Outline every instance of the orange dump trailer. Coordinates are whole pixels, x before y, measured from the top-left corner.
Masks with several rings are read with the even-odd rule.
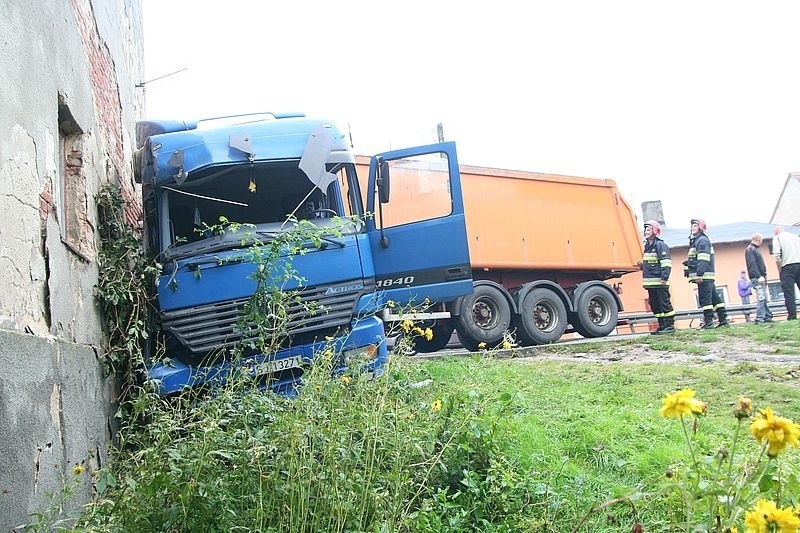
[[[484,342],[488,346],[502,342],[510,332],[523,344],[541,344],[557,340],[567,331],[576,331],[586,337],[606,336],[615,329],[622,306],[620,299],[604,281],[637,270],[642,256],[642,246],[634,212],[619,192],[613,179],[596,179],[461,165],[460,170],[474,289],[473,294],[442,306],[451,318],[432,321],[438,341],[419,341],[417,348],[424,352],[438,349],[447,341],[441,339],[455,328],[463,345],[474,350]],[[403,179],[395,179],[395,174],[403,169],[392,169],[392,196],[407,199],[394,205],[408,205],[417,211],[428,210],[431,219],[449,209],[449,193],[436,184],[447,184],[433,173],[426,191],[403,189]],[[368,161],[358,158],[359,173],[368,173]],[[391,217],[404,215],[387,213]]]

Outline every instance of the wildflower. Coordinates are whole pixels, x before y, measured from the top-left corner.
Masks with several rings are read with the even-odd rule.
[[[405,333],[409,333],[414,326],[414,322],[413,321],[409,319],[405,319],[401,324],[401,328]]]
[[[388,300],[386,304],[388,308],[394,308],[395,306],[395,302],[392,300]]]
[[[662,406],[659,411],[659,415],[666,418],[681,418],[685,415],[693,414],[697,415],[706,413],[708,407],[707,403],[698,400],[694,398],[696,392],[691,389],[683,389],[674,393],[666,395],[662,400]]]
[[[316,385],[315,388],[315,389],[317,392],[321,392],[322,391],[322,387],[320,385]]]
[[[437,412],[441,410],[443,405],[442,401],[440,399],[434,400],[431,405],[431,407],[432,411]]]
[[[427,341],[431,341],[432,340],[434,336],[433,332],[431,328],[426,328],[423,335]]]
[[[745,524],[748,532],[758,533],[776,531],[783,533],[797,533],[800,526],[800,518],[793,513],[793,509],[789,507],[779,510],[774,502],[768,500],[760,499],[756,504],[753,510],[746,513],[745,520]]]
[[[84,469],[84,467],[80,464],[76,464],[73,469],[73,473],[77,476],[80,476],[82,473]]]
[[[348,376],[343,376],[341,379],[342,383],[346,385],[347,385],[351,382],[351,378]]]
[[[741,420],[750,417],[752,413],[752,400],[746,397],[740,397],[734,410],[734,413],[737,419]]]
[[[512,346],[511,342],[507,341],[509,340],[504,340],[502,343],[502,348],[505,349],[510,349]]]
[[[485,342],[481,342],[478,344],[478,348],[482,350],[486,348],[486,346],[487,346]]]
[[[760,409],[750,427],[750,432],[757,442],[761,443],[765,440],[769,446],[767,452],[768,456],[773,458],[788,445],[800,447],[800,427],[791,420],[775,415],[771,408]]]

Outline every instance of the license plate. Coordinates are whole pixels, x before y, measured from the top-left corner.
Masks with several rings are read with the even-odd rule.
[[[285,370],[292,368],[300,368],[302,360],[301,356],[297,355],[269,361],[258,364],[255,368],[255,374],[258,375],[268,374]]]

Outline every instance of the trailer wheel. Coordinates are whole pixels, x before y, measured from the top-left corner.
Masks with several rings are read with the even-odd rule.
[[[605,337],[616,328],[618,317],[618,311],[617,304],[613,296],[606,290],[599,286],[593,286],[586,289],[580,296],[576,305],[576,318],[577,324],[573,324],[575,330],[584,337],[589,338]]]
[[[485,343],[487,348],[493,348],[499,345],[504,339],[503,335],[510,325],[511,317],[511,311],[510,304],[501,290],[495,287],[487,285],[475,286],[473,293],[462,299],[459,314],[455,318],[455,328],[462,346],[471,351],[478,351],[480,343]]]
[[[553,291],[542,288],[538,288],[529,292],[524,298],[521,306],[517,334],[524,345],[536,345],[545,344],[557,341],[564,333],[568,323],[566,308],[563,302]]]
[[[416,335],[412,342],[414,350],[420,353],[433,353],[445,348],[449,341],[453,331],[453,323],[449,320],[445,319],[443,320],[427,321],[423,322],[420,326],[423,330],[429,327],[433,332],[433,336],[431,340],[427,340],[424,336]]]

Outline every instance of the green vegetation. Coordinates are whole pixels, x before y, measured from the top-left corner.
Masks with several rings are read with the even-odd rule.
[[[120,432],[120,448],[112,468],[96,474],[100,495],[78,524],[84,530],[434,531],[571,531],[579,523],[579,531],[628,531],[639,521],[647,531],[683,531],[687,516],[686,495],[693,490],[716,497],[724,482],[713,475],[720,448],[730,446],[737,422],[732,411],[741,395],[751,398],[756,408],[770,406],[785,418],[800,419],[800,390],[788,367],[764,373],[765,367],[755,364],[693,366],[530,362],[474,356],[425,360],[394,358],[386,375],[373,381],[357,373],[332,377],[330,357],[311,369],[298,398],[290,401],[252,390],[252,383],[231,383],[214,396],[163,400],[143,392],[133,401],[133,416]],[[746,474],[750,479],[735,522],[742,531],[745,511],[754,505],[760,490],[783,506],[796,504],[800,496],[795,448],[785,450],[785,460],[773,462],[758,485],[753,474],[760,447],[742,431],[732,469],[738,484]],[[704,483],[695,488],[682,423],[657,415],[664,393],[690,387],[709,405],[707,415],[687,420],[695,455],[703,468]],[[689,514],[697,524],[708,524],[709,508],[695,505]],[[762,379],[761,375],[784,375],[780,381]]]

